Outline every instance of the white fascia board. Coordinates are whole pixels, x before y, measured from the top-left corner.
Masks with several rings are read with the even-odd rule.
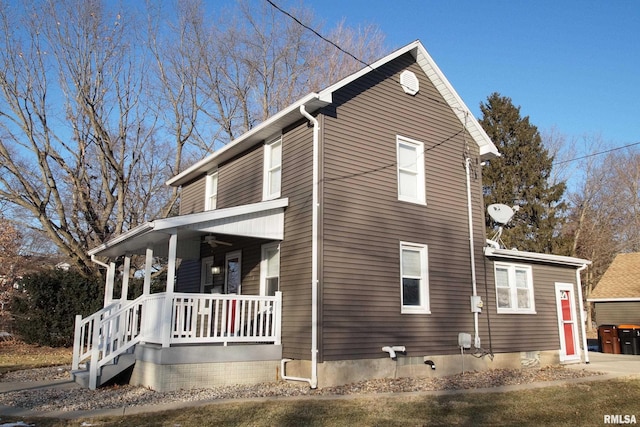
[[[587,301],[590,302],[640,302],[640,296],[636,297],[616,298],[588,298]]]
[[[314,111],[330,103],[332,99],[325,97],[321,97],[315,92],[309,94],[242,135],[233,141],[168,180],[165,184],[169,186],[178,186],[183,185],[197,176],[210,170],[221,162],[229,159],[234,156],[239,154],[253,144],[270,137],[282,131],[283,128],[299,120],[304,118],[299,110],[301,105],[305,105],[309,111]]]
[[[95,255],[107,249],[125,241],[141,235],[153,230],[155,225],[155,221],[150,221],[152,222],[147,222],[124,233],[106,242],[99,246],[92,249],[87,252],[89,256]]]
[[[532,261],[554,263],[552,264],[568,265],[576,267],[580,267],[586,265],[590,265],[591,261],[583,259],[572,257],[547,254],[514,250],[502,249],[498,249],[491,247],[485,247],[484,252],[486,256],[521,261]]]

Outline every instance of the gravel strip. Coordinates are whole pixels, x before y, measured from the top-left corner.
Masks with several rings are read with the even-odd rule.
[[[305,383],[292,383],[280,382],[255,385],[239,385],[202,389],[182,390],[171,392],[156,392],[147,388],[126,385],[106,387],[95,390],[81,389],[62,390],[54,389],[19,391],[0,394],[0,405],[30,409],[36,411],[76,411],[127,407],[175,402],[285,396],[326,395],[343,395],[406,392],[448,390],[482,388],[587,377],[601,374],[593,371],[568,369],[558,366],[536,369],[500,369],[477,372],[469,372],[446,377],[430,378],[404,378],[371,380],[342,386],[311,390]],[[68,379],[70,367],[53,367],[11,372],[0,377],[0,381],[29,381],[59,379]]]

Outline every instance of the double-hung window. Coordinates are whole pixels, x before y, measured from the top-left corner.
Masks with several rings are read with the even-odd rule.
[[[497,313],[531,314],[535,314],[535,309],[533,287],[532,270],[531,266],[520,265],[504,263],[495,263],[495,275],[496,291]]]
[[[281,189],[282,152],[282,139],[279,138],[266,144],[265,143],[264,156],[264,175],[263,196],[263,200],[268,200],[280,197]]]
[[[398,200],[420,204],[426,204],[425,187],[425,176],[424,145],[422,142],[409,139],[398,135],[396,140],[397,152],[397,168],[398,190]]]
[[[206,187],[205,191],[206,195],[205,202],[205,210],[212,210],[216,209],[217,205],[218,185],[218,172],[219,171],[215,170],[207,174],[206,181]]]
[[[275,292],[279,290],[279,278],[280,262],[279,243],[270,243],[262,246],[262,256],[260,272],[261,276],[261,287],[260,294],[267,296],[274,296]]]
[[[405,314],[420,313],[430,313],[428,286],[428,251],[426,245],[404,242],[400,242],[401,305],[401,313]]]

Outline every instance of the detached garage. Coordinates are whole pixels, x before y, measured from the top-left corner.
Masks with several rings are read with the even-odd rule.
[[[595,315],[595,320],[598,326],[603,325],[622,325],[627,324],[640,325],[640,252],[618,254],[591,294],[587,301],[594,303]]]

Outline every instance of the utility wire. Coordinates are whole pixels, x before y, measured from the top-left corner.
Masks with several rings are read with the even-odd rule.
[[[554,163],[555,166],[575,161],[581,160],[592,157],[608,153],[626,148],[638,145],[640,145],[640,141],[637,142],[618,147],[603,151],[586,155],[568,160],[561,161],[557,162]]]
[[[354,55],[347,51],[331,40],[330,40],[311,27],[305,24],[298,19],[287,11],[281,8],[272,1],[270,0],[266,0],[270,5],[282,13],[289,17],[301,26],[310,31],[324,41],[330,44],[336,48],[340,51],[349,56],[358,62],[372,69],[374,68],[368,63],[360,59]]]

